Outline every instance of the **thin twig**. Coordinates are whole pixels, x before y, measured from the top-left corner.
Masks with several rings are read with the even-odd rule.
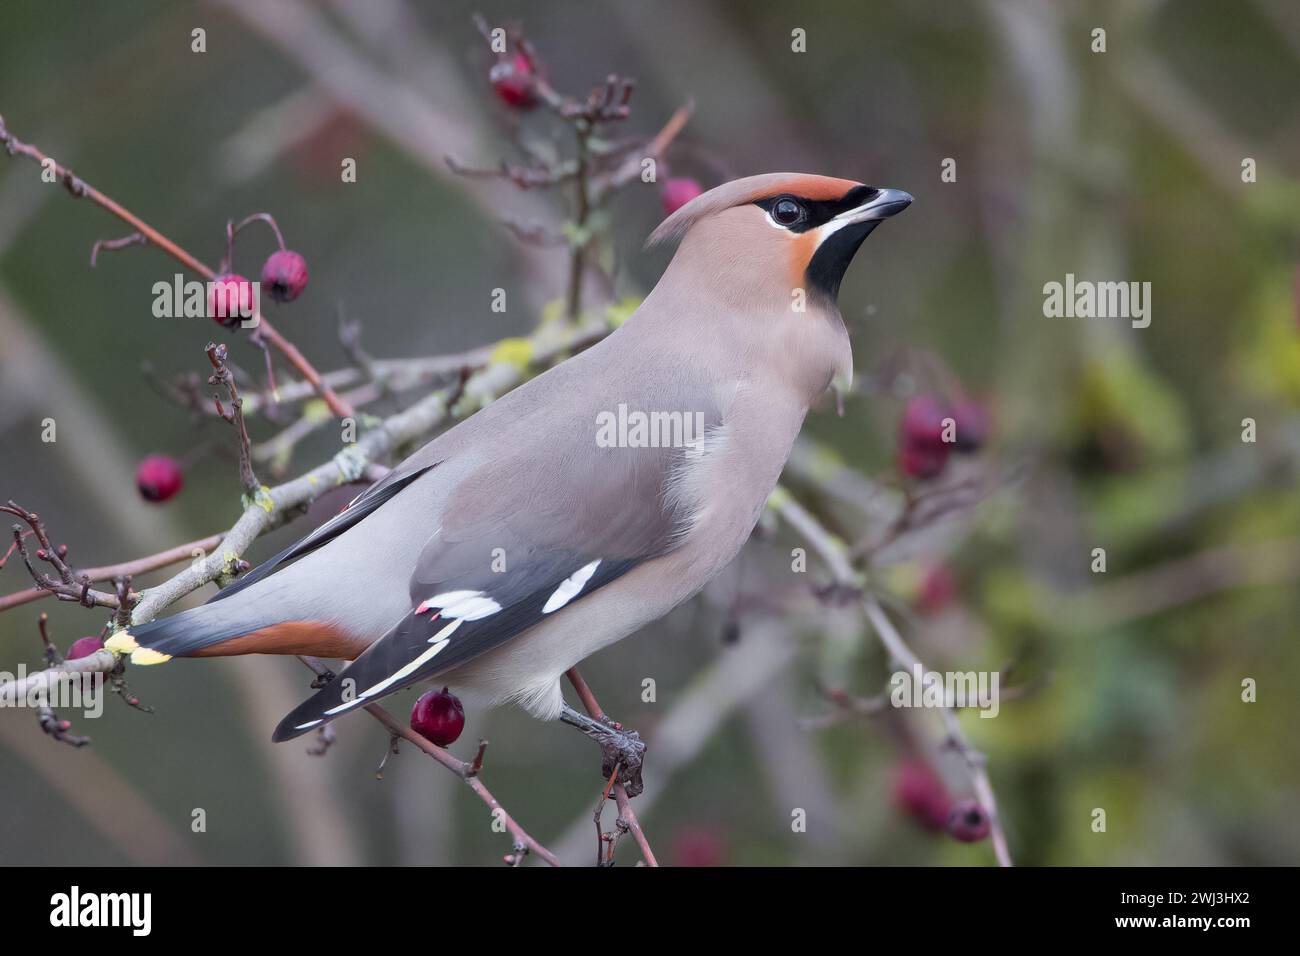
[[[864,611],[884,647],[897,664],[909,670],[916,668],[927,669],[903,639],[886,614],[875,596],[862,588],[861,576],[851,565],[847,547],[833,535],[784,488],[778,488],[770,500],[771,506],[810,544],[831,570],[837,587],[858,594]],[[947,706],[937,708],[945,728],[947,743],[961,755],[967,767],[977,798],[990,817],[992,842],[999,866],[1011,866],[1012,862],[993,790],[987,772],[985,756],[971,745],[961,728],[956,710]]]
[[[937,708],[946,730],[949,745],[958,752],[966,764],[978,800],[989,815],[991,824],[991,837],[996,857],[1000,866],[1008,867],[1013,865],[992,786],[987,772],[986,759],[982,753],[973,747],[963,732],[955,709],[945,706]],[[863,607],[877,634],[893,658],[904,667],[925,669],[921,661],[902,638],[873,595],[868,594],[863,597]]]
[[[97,259],[100,251],[117,251],[133,245],[147,245],[148,240],[141,232],[135,232],[121,238],[108,240],[98,240],[93,244],[90,259],[90,265],[94,268],[97,264]]]
[[[648,866],[657,867],[659,864],[627,796],[626,789],[621,781],[615,780],[614,793],[619,812],[619,818],[624,821],[634,837],[645,861]],[[598,720],[609,720],[596,699],[592,690],[575,666],[566,671],[566,676],[575,690],[588,715]]]
[[[164,568],[183,561],[193,560],[197,553],[201,556],[210,552],[220,544],[224,534],[219,533],[165,550],[152,555],[113,565],[73,570],[74,577],[87,580],[93,583],[107,581],[124,576],[133,576]],[[34,587],[0,597],[0,612],[52,595],[52,591],[39,587]]]
[[[488,807],[497,816],[518,845],[522,845],[552,866],[561,866],[559,859],[548,849],[525,831],[483,784],[480,777],[481,763],[475,768],[474,764],[462,761],[398,721],[386,710],[377,704],[366,705],[365,710],[382,724],[394,735],[408,741],[461,778],[466,784]]]
[[[181,263],[184,267],[210,281],[217,274],[194,256],[134,214],[78,177],[33,145],[22,142],[9,132],[0,115],[0,138],[9,154],[29,157],[44,167],[53,169],[58,179],[74,197],[89,199],[127,224],[146,239],[148,244],[156,246]],[[253,318],[262,337],[281,352],[293,367],[309,382],[337,417],[351,417],[353,412],[321,377],[319,373],[293,343],[283,337],[264,316],[256,314]]]
[[[16,516],[28,525],[31,536],[35,537],[40,546],[33,555],[26,546],[25,538],[29,536],[17,523],[13,527],[14,544],[37,588],[51,594],[61,601],[75,602],[87,607],[104,607],[116,609],[121,606],[118,595],[91,588],[91,579],[83,574],[79,576],[64,559],[67,552],[66,546],[53,546],[37,513],[28,511],[11,500],[5,505],[0,505],[0,512]],[[57,578],[38,569],[34,560],[46,562],[56,570]]]
[[[239,445],[239,469],[241,484],[245,494],[251,498],[258,497],[261,486],[252,468],[249,434],[247,430],[243,413],[243,401],[240,397],[234,376],[226,364],[227,346],[208,343],[206,353],[214,370],[208,381],[210,385],[221,385],[227,390],[231,410],[226,410],[218,395],[212,395],[216,413],[236,429]]]

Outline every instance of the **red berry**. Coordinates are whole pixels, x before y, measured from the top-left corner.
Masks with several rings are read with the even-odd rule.
[[[65,656],[65,660],[73,660],[85,657],[103,648],[103,642],[99,637],[89,636],[76,640],[69,648]]]
[[[893,785],[893,800],[898,809],[910,816],[925,829],[936,832],[943,829],[949,818],[951,799],[941,779],[929,765],[919,760],[909,760],[900,764],[896,770]]]
[[[915,396],[908,401],[900,426],[900,439],[906,442],[919,445],[943,445],[944,421],[948,416],[948,410],[940,400],[931,395],[922,394]]]
[[[702,827],[689,827],[678,831],[671,840],[672,856],[678,866],[687,867],[721,867],[725,861],[725,845],[720,835],[713,830]]]
[[[944,446],[931,447],[912,445],[905,445],[900,448],[898,461],[901,472],[911,477],[924,480],[933,478],[941,473],[948,458],[948,452]]]
[[[923,613],[933,613],[941,610],[950,604],[956,595],[956,583],[953,573],[946,565],[938,564],[928,567],[925,573],[916,600],[916,607]]]
[[[967,453],[977,451],[986,441],[988,430],[988,419],[986,411],[980,404],[968,400],[957,404],[952,411],[951,416],[954,422],[955,440],[953,450],[959,453]]]
[[[909,401],[900,422],[898,440],[898,462],[900,470],[908,476],[920,479],[928,479],[936,476],[942,471],[952,447],[943,440],[945,419],[949,416],[946,407],[933,395],[916,395]]]
[[[209,317],[228,328],[233,328],[252,316],[256,306],[253,286],[251,282],[241,275],[227,273],[216,276],[209,284],[207,304]]]
[[[459,699],[445,687],[440,691],[429,691],[422,695],[416,702],[412,710],[410,724],[412,729],[439,746],[446,746],[458,739],[463,730],[465,721],[463,708]]]
[[[162,502],[171,498],[180,491],[183,484],[183,473],[180,463],[175,459],[166,455],[151,455],[142,460],[137,469],[136,478],[138,490],[145,499],[152,502]]]
[[[263,266],[261,277],[262,288],[275,301],[284,303],[293,301],[303,292],[308,282],[309,275],[306,262],[303,256],[295,251],[282,249],[270,255]]]
[[[949,835],[962,842],[978,842],[988,836],[991,828],[991,822],[987,813],[979,803],[970,799],[961,799],[953,804],[946,822],[946,828]]]
[[[531,61],[522,53],[518,53],[511,59],[502,59],[493,65],[489,73],[489,81],[499,99],[512,108],[524,110],[532,109],[537,103],[534,79],[534,71]]]
[[[662,184],[661,193],[661,198],[665,214],[670,215],[691,200],[702,194],[704,190],[700,183],[692,178],[685,177],[681,178],[669,178]]]

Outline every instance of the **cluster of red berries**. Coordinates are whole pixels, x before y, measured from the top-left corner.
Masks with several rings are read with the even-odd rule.
[[[298,252],[286,248],[282,235],[269,215],[258,213],[236,227],[228,228],[228,248],[219,273],[207,285],[207,312],[212,319],[227,328],[235,328],[256,309],[257,303],[252,281],[229,269],[234,235],[243,226],[256,219],[265,219],[274,229],[280,248],[265,259],[261,274],[261,289],[274,300],[281,303],[294,302],[303,292],[308,282],[309,274],[305,258]],[[145,500],[155,503],[165,502],[176,495],[183,487],[183,469],[180,462],[168,455],[156,454],[144,458],[137,467],[136,480],[138,491]]]
[[[979,450],[987,436],[988,425],[986,411],[977,403],[964,400],[951,405],[933,395],[920,393],[909,400],[901,420],[898,435],[898,465],[901,472],[910,477],[924,480],[938,476],[945,466],[951,453],[969,453]]]
[[[893,795],[896,806],[929,832],[946,832],[953,838],[963,842],[977,842],[986,838],[992,826],[987,812],[977,801],[967,798],[954,798],[948,791],[943,782],[929,765],[919,760],[908,760],[899,765],[895,773]]]
[[[244,318],[251,315],[255,306],[252,282],[238,273],[224,272],[213,278],[208,290],[208,313],[217,322],[228,328],[236,327]],[[305,258],[297,251],[281,248],[267,258],[262,268],[260,288],[274,300],[283,303],[291,302],[300,296],[307,284],[309,275]]]
[[[410,725],[413,730],[439,746],[448,746],[460,737],[465,723],[464,711],[460,700],[445,687],[440,691],[428,691],[416,701],[411,713]]]
[[[254,221],[265,221],[274,232],[280,248],[267,257],[261,270],[261,289],[276,302],[285,303],[293,301],[301,295],[308,282],[309,274],[305,258],[298,252],[288,249],[278,226],[269,214],[259,213],[247,218],[237,226],[228,226],[226,256],[223,260],[218,274],[208,285],[208,313],[214,320],[228,328],[233,328],[252,315],[257,305],[252,282],[231,270],[234,238],[240,229]]]

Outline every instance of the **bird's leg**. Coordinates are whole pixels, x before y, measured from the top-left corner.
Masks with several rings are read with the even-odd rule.
[[[608,778],[618,765],[620,778],[630,798],[643,791],[642,770],[646,745],[635,731],[626,730],[609,718],[597,719],[573,709],[565,703],[562,708],[560,720],[579,729],[582,733],[597,742],[601,748],[603,757],[602,774]]]

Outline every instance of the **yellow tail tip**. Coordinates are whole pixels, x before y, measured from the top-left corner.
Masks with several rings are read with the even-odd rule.
[[[122,654],[133,652],[139,647],[138,643],[132,635],[127,631],[123,630],[112,635],[104,644],[105,648],[115,653]]]
[[[170,660],[172,656],[147,647],[138,647],[131,652],[130,659],[133,665],[149,665],[160,664]]]

